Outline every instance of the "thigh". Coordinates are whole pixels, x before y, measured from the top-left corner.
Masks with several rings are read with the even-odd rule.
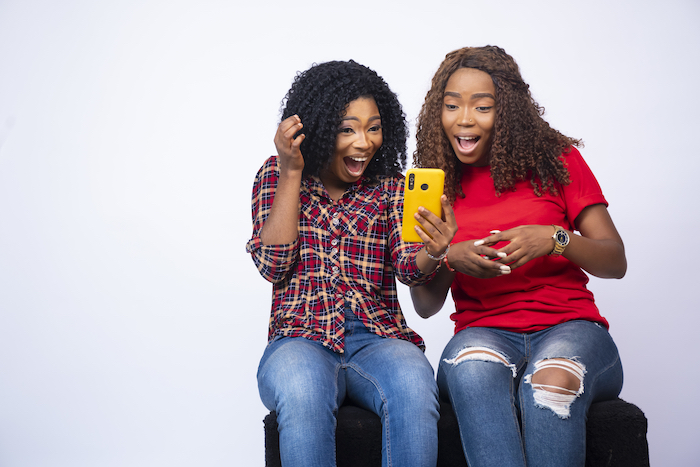
[[[324,404],[333,406],[335,411],[345,396],[344,379],[340,377],[341,365],[338,356],[318,343],[299,337],[293,338],[283,337],[272,342],[265,351],[260,363],[257,376],[260,396],[267,409],[278,411],[278,406],[283,400],[300,405]]]
[[[400,339],[368,336],[371,343],[367,344],[367,336],[363,347],[347,357],[347,395],[357,403],[381,415],[381,408],[389,400],[403,400],[402,404],[420,404],[434,400],[437,405],[437,391],[433,369],[423,352],[413,343]]]
[[[431,365],[420,349],[410,342],[404,340],[375,336],[370,344],[363,345],[361,349],[348,357],[346,373],[348,397],[355,403],[379,415],[382,421],[382,466],[394,465],[410,467],[436,466],[437,458],[437,424],[439,417],[439,408],[436,383]]]
[[[518,378],[518,371],[525,363],[524,347],[520,334],[489,328],[479,328],[475,327],[462,330],[453,337],[444,349],[439,363],[438,374],[438,383],[442,397],[447,399],[448,380],[452,380],[453,384],[470,384],[474,382],[484,382],[483,378],[487,377],[487,373],[492,374],[496,377],[504,377],[508,386],[512,385],[514,379]],[[474,365],[461,365],[467,362],[478,363]],[[462,378],[467,380],[459,382]],[[478,376],[483,373],[483,377]]]
[[[487,328],[468,328],[455,335],[445,349],[441,358],[438,373],[438,381],[441,397],[451,403],[458,421],[463,450],[469,465],[498,466],[525,466],[525,460],[516,405],[516,390],[519,379],[518,371],[525,363],[523,338],[521,334]]]

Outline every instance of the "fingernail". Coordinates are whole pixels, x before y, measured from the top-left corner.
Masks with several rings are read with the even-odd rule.
[[[490,231],[491,234],[495,234],[500,233],[502,232],[499,230],[494,230]]]
[[[498,252],[497,255],[501,258],[506,258],[507,256],[508,255],[504,252]]]
[[[484,244],[486,242],[483,239],[482,240],[478,240],[474,242],[474,246],[480,246]]]
[[[501,265],[500,268],[501,272],[504,273],[509,273],[511,272],[511,268],[507,265]]]

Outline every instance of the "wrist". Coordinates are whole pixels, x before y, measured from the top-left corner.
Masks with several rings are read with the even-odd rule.
[[[451,272],[455,272],[455,269],[451,267],[448,261],[448,255],[446,254],[444,258],[444,263],[447,269]]]
[[[561,256],[568,245],[570,241],[570,237],[567,231],[560,226],[552,225],[555,229],[554,233],[551,238],[554,240],[554,247],[549,254],[550,256],[555,257]]]
[[[425,249],[426,255],[432,260],[440,262],[444,259],[446,258],[450,248],[450,247],[449,243],[443,253],[438,256],[435,256],[430,253],[426,246]]]

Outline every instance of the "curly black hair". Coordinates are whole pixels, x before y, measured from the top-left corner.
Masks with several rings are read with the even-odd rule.
[[[418,118],[417,143],[413,164],[419,167],[440,167],[446,172],[445,193],[452,202],[456,196],[464,197],[460,184],[461,166],[443,129],[441,119],[445,87],[452,74],[460,68],[471,68],[483,71],[491,76],[496,92],[496,114],[489,161],[496,194],[513,188],[517,181],[529,179],[536,195],[540,196],[548,191],[554,194],[558,192],[555,182],[565,185],[570,183],[568,170],[559,156],[573,145],[579,147],[583,145],[580,140],[568,137],[553,129],[542,117],[544,110],[532,97],[528,85],[523,80],[516,61],[502,49],[496,46],[462,48],[447,54],[435,75]]]
[[[348,105],[357,98],[372,97],[375,101],[381,117],[383,141],[363,174],[371,181],[377,181],[378,177],[396,175],[406,167],[406,143],[408,132],[405,116],[397,97],[390,89],[385,81],[372,70],[352,60],[349,61],[332,61],[314,65],[306,71],[297,74],[289,91],[282,102],[282,120],[296,114],[300,117],[304,127],[299,133],[307,135],[300,147],[305,163],[303,174],[307,176],[319,176],[322,170],[329,165],[334,154],[337,135]]]

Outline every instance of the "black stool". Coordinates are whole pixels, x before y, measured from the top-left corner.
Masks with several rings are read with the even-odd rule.
[[[647,437],[647,420],[643,412],[636,406],[619,399],[592,404],[589,411],[587,425],[586,467],[649,467],[649,459]],[[374,413],[352,405],[343,405],[339,410],[337,420],[336,443],[337,461],[338,467],[381,467],[381,422],[379,417]],[[449,403],[441,402],[440,407],[441,416],[438,425],[438,467],[467,467],[462,449],[456,417]],[[281,467],[276,416],[274,411],[264,418],[265,434],[265,458],[267,467]]]

